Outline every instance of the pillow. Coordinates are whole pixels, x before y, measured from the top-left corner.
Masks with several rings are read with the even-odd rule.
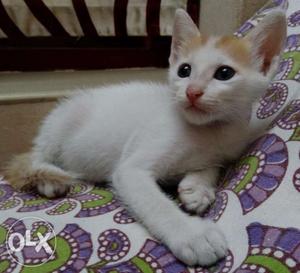
[[[300,87],[299,83],[300,53],[300,0],[273,0],[244,25],[236,34],[243,35],[250,29],[267,13],[276,8],[287,9],[289,35],[281,64],[275,79],[261,99],[254,112],[252,121],[256,124],[271,124],[268,133],[256,140],[236,164],[230,167],[217,194],[216,202],[205,216],[219,222],[228,239],[230,249],[227,257],[212,268],[188,268],[174,257],[165,246],[153,239],[142,226],[138,224],[116,200],[110,189],[87,185],[75,185],[66,198],[49,200],[32,193],[15,192],[4,180],[0,181],[0,272],[80,272],[131,273],[136,272],[175,273],[192,272],[196,273],[223,272],[249,273],[254,272],[262,273],[273,272],[279,273],[300,272],[300,183],[300,143]],[[16,233],[26,238],[26,228],[30,230],[31,241],[36,241],[38,231],[43,235],[57,233],[49,242],[50,255],[45,247],[39,252],[34,251],[32,246],[25,245],[13,253],[7,246],[7,238]]]
[[[300,153],[300,83],[300,2],[296,0],[273,0],[242,26],[236,35],[242,36],[252,29],[263,16],[275,8],[286,9],[288,29],[288,36],[278,72],[274,80],[260,100],[253,114],[252,122],[256,125],[270,124],[268,132],[253,143],[237,163],[228,170],[218,195],[215,205],[206,216],[218,222],[225,232],[230,246],[230,252],[223,263],[219,265],[217,272],[234,272],[238,273],[255,272],[263,273],[268,272],[300,272],[300,220],[299,216],[300,208]],[[198,272],[208,272],[203,269]]]

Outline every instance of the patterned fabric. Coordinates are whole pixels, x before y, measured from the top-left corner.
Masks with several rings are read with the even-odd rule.
[[[19,37],[55,36],[63,37],[74,36],[86,36],[90,37],[101,36],[136,36],[171,35],[175,8],[186,8],[196,22],[199,20],[199,1],[182,0],[176,1],[169,0],[153,1],[127,0],[118,0],[114,1],[108,0],[39,0],[35,1],[31,0],[0,0],[0,38],[7,37],[12,38]]]
[[[188,268],[174,257],[165,246],[150,237],[147,231],[130,216],[114,197],[113,193],[107,188],[83,185],[75,185],[67,197],[53,200],[44,199],[34,193],[15,192],[4,180],[0,181],[0,272],[55,272],[148,273],[209,273],[213,272],[258,273],[300,273],[300,267],[300,146],[300,101],[299,97],[300,47],[300,0],[274,0],[261,10],[238,31],[237,35],[242,36],[250,29],[268,12],[274,8],[279,7],[287,10],[289,34],[278,73],[275,80],[263,96],[254,112],[253,120],[254,124],[269,123],[269,132],[255,141],[236,164],[230,167],[218,192],[216,202],[205,216],[219,222],[228,238],[230,250],[226,258],[211,268]],[[31,229],[34,239],[37,229],[44,233],[52,227],[56,233],[56,250],[51,260],[36,268],[25,266],[38,264],[46,258],[46,252],[35,254],[30,246],[26,246],[17,255],[9,256],[5,240],[7,233],[15,231],[24,234],[26,227]],[[22,220],[24,216],[39,217],[48,221],[49,225],[37,220],[29,226]],[[49,242],[53,246],[55,239],[51,238]]]

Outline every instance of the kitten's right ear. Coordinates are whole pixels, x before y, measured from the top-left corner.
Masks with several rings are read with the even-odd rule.
[[[251,47],[253,64],[263,73],[267,75],[272,66],[275,57],[279,58],[278,57],[281,53],[285,44],[287,28],[286,25],[286,17],[284,12],[280,10],[276,10],[265,16],[261,22],[244,38],[249,41]]]
[[[178,58],[180,51],[185,43],[193,38],[197,36],[200,36],[200,33],[197,27],[186,11],[182,9],[177,9],[176,11],[174,23],[173,28],[172,42],[171,49],[171,53],[169,58],[169,62],[170,64],[175,63]]]

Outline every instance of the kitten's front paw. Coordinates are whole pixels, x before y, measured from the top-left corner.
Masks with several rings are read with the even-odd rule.
[[[190,266],[197,265],[205,266],[212,265],[220,259],[225,257],[227,253],[227,243],[223,234],[219,229],[216,224],[205,220],[189,218],[193,220],[188,222],[186,228],[179,233],[181,234],[172,234],[172,239],[171,236],[168,245],[175,256],[180,260]]]
[[[192,180],[183,180],[179,185],[178,189],[179,195],[179,197],[183,204],[186,210],[200,214],[207,209],[209,205],[213,203],[215,199],[215,192],[214,188],[198,182],[196,182]]]

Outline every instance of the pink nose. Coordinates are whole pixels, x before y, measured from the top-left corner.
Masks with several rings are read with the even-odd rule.
[[[189,86],[186,91],[186,95],[191,104],[193,104],[194,105],[197,100],[203,95],[203,92],[198,88],[193,87]]]

